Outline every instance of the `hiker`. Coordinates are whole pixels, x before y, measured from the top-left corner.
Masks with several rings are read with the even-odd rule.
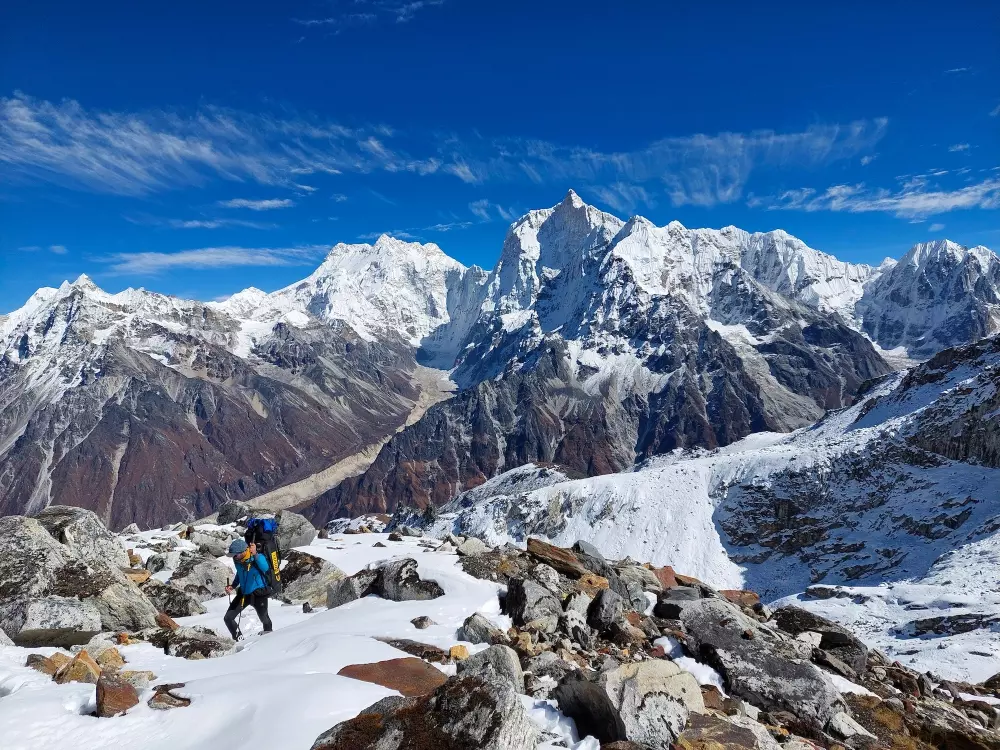
[[[236,571],[235,592],[233,586],[226,586],[226,592],[230,594],[235,593],[224,618],[225,623],[233,638],[239,640],[240,634],[236,622],[238,616],[248,605],[253,606],[263,626],[263,633],[272,632],[272,623],[267,612],[268,600],[268,563],[265,557],[257,552],[255,544],[247,544],[242,538],[232,541],[228,551],[233,558]]]

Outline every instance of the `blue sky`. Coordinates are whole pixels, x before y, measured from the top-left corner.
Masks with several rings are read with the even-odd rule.
[[[208,300],[252,285],[272,290],[307,275],[332,243],[365,241],[384,232],[435,243],[465,263],[493,266],[509,221],[529,209],[554,205],[571,186],[586,200],[624,217],[638,212],[663,225],[674,218],[689,226],[738,226],[751,230],[784,229],[845,260],[877,262],[922,240],[944,237],[969,245],[1000,246],[1000,14],[986,2],[697,3],[426,0],[322,0],[291,2],[54,3],[38,0],[0,6],[0,312],[17,308],[36,289],[85,272],[110,291],[132,285]]]

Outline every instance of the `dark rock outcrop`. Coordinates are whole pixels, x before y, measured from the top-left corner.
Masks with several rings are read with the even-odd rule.
[[[456,677],[449,680],[430,695],[416,698],[387,698],[365,709],[355,718],[342,723],[320,735],[312,746],[312,750],[407,750],[413,748],[433,748],[437,750],[523,750],[534,747],[538,740],[538,730],[526,713],[513,689],[500,682],[482,680],[476,677]]]

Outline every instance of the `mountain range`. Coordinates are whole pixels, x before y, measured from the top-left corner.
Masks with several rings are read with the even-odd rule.
[[[86,278],[36,292],[23,307],[0,319],[0,514],[31,512],[53,503],[89,506],[113,527],[205,516],[227,499],[251,499],[291,485],[306,486],[293,500],[316,522],[407,505],[438,505],[519,465],[552,462],[575,477],[608,474],[675,449],[724,447],[753,433],[794,431],[854,402],[864,383],[950,348],[1000,331],[1000,258],[986,247],[966,248],[946,240],[916,245],[902,259],[871,266],[842,262],[781,231],[750,234],[734,227],[688,230],[675,221],[661,228],[638,216],[625,221],[586,204],[572,191],[556,207],[530,212],[510,226],[497,265],[490,272],[456,262],[434,244],[406,243],[383,235],[372,245],[337,244],[309,278],[270,294],[251,288],[220,302],[190,302],[137,289],[107,294]],[[369,456],[347,479],[316,480],[361,452]],[[457,388],[445,401],[440,380],[446,375]]]

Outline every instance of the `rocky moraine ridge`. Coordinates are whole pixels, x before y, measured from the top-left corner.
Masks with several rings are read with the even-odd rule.
[[[7,645],[0,644],[0,722],[11,702],[57,697],[63,690],[90,696],[68,730],[87,742],[143,731],[199,733],[183,716],[204,717],[232,687],[217,678],[235,669],[241,685],[267,692],[268,648],[286,649],[280,673],[309,681],[325,671],[308,633],[345,641],[355,653],[364,639],[387,658],[343,666],[320,685],[333,703],[367,688],[391,692],[303,742],[289,740],[285,746],[332,750],[428,748],[510,750],[554,748],[633,750],[780,750],[1000,748],[1000,674],[974,684],[908,668],[860,640],[852,631],[798,605],[766,606],[753,591],[715,588],[669,567],[607,557],[586,541],[565,549],[531,537],[524,547],[490,546],[475,537],[430,537],[404,525],[379,535],[360,524],[329,540],[293,513],[281,517],[281,547],[287,551],[285,605],[301,611],[299,623],[238,645],[209,628],[182,624],[217,601],[227,570],[215,554],[239,533],[249,508],[229,502],[214,522],[114,535],[89,510],[53,507],[34,518],[2,518],[4,580],[17,578],[18,587],[0,590],[0,623]],[[376,635],[389,621],[374,623],[372,636],[360,638],[359,606],[376,618],[424,611],[459,625],[439,625],[427,614],[413,618],[406,638]],[[323,720],[291,707],[272,716],[269,725],[295,735],[294,726]],[[352,548],[372,561],[349,576],[329,560]],[[36,726],[33,709],[17,715],[28,736],[59,738],[58,730]],[[494,601],[452,609],[470,587],[494,591]],[[149,666],[173,675],[190,673],[190,681],[163,681]],[[7,674],[11,653],[24,665]],[[353,621],[352,636],[338,632]]]

